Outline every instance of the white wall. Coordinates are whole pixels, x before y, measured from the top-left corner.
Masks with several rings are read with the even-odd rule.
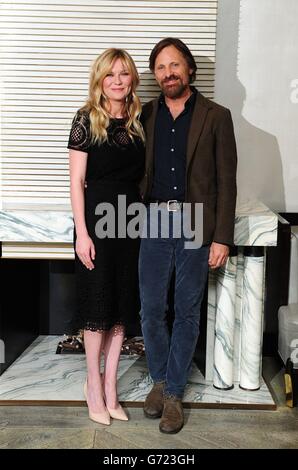
[[[216,42],[216,28],[217,0],[181,0],[177,1],[121,0],[46,0],[2,0],[0,20],[0,119],[0,143],[2,147],[0,166],[0,179],[3,208],[25,208],[34,204],[48,208],[49,204],[70,207],[68,157],[67,142],[72,119],[76,110],[84,104],[88,91],[88,81],[90,65],[100,52],[109,47],[123,47],[130,53],[136,62],[141,78],[138,94],[144,103],[158,95],[159,89],[152,74],[148,71],[148,57],[154,45],[164,36],[176,36],[188,43],[198,62],[199,72],[197,78],[204,95],[214,98],[214,62]]]
[[[298,14],[298,0],[218,0],[215,100],[231,109],[234,120],[239,156],[238,179],[238,187],[239,201],[248,198],[258,198],[274,210],[284,210],[298,212],[298,62],[297,22]]]

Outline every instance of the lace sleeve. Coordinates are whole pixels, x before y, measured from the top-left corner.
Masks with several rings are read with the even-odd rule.
[[[87,113],[78,111],[73,119],[68,142],[67,148],[87,152],[89,148],[90,144],[90,124],[89,117]]]

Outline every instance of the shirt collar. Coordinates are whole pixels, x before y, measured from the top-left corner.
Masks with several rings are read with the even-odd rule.
[[[185,103],[185,109],[186,109],[194,104],[196,97],[197,93],[198,93],[196,88],[194,86],[190,86],[192,93]],[[165,101],[165,97],[163,93],[161,93],[159,97],[159,106],[166,104]]]

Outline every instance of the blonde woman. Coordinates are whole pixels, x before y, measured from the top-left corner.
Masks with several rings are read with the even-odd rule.
[[[139,79],[135,65],[130,55],[125,50],[112,48],[102,53],[94,62],[90,73],[89,94],[87,102],[76,114],[73,120],[68,143],[69,152],[71,200],[74,219],[74,239],[78,308],[78,327],[84,329],[84,338],[87,367],[87,377],[84,389],[90,419],[102,424],[110,425],[110,417],[122,420],[128,420],[127,415],[119,403],[117,395],[117,369],[126,326],[138,318],[139,305],[138,296],[138,276],[137,271],[139,247],[139,239],[117,237],[117,220],[125,214],[118,209],[118,195],[126,195],[126,205],[140,201],[138,186],[144,172],[144,134],[139,119],[141,107],[136,91]],[[116,224],[116,237],[100,238],[95,228],[100,216],[95,214],[95,208],[100,203],[110,203],[114,209]],[[104,370],[100,374],[100,362],[104,354]]]

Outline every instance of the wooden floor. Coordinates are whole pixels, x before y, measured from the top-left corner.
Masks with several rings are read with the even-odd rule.
[[[127,408],[130,418],[129,422],[121,422],[113,421],[111,425],[107,427],[94,423],[88,419],[86,407],[8,406],[0,407],[0,448],[13,449],[38,449],[43,448],[62,449],[208,449],[229,448],[233,449],[242,448],[298,448],[298,408],[286,408],[283,385],[283,372],[278,364],[270,358],[264,358],[264,374],[271,385],[277,405],[277,411],[185,409],[186,422],[184,428],[177,435],[169,435],[161,434],[158,429],[159,420],[149,420],[144,417],[142,409],[138,408]]]

